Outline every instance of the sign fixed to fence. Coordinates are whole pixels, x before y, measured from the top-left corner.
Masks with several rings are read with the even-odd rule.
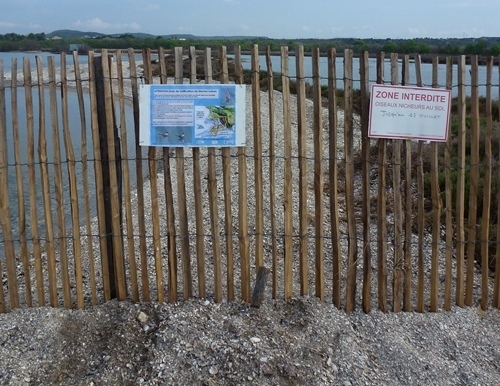
[[[220,147],[245,146],[246,139],[245,132],[245,85],[223,84],[163,84],[161,85],[142,85],[139,90],[140,110],[140,130],[139,140],[141,146],[185,147]]]
[[[401,86],[392,86],[375,84],[371,86],[370,107],[369,136],[379,138],[402,139],[411,139],[443,142],[447,140],[450,116],[451,91],[442,89]]]

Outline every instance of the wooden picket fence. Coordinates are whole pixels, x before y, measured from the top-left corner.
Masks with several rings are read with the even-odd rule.
[[[366,52],[354,57],[352,50],[343,51],[343,72],[338,71],[336,49],[321,54],[316,48],[311,54],[312,75],[307,77],[303,46],[292,52],[281,48],[281,68],[273,74],[271,51],[265,51],[266,71],[259,66],[259,47],[255,45],[250,54],[251,123],[247,117],[248,146],[236,148],[146,148],[139,146],[139,84],[198,82],[243,83],[245,74],[239,47],[235,47],[229,59],[224,46],[217,52],[176,49],[171,52],[158,49],[158,62],[152,63],[150,50],[142,51],[142,72],[137,69],[135,51],[102,51],[102,91],[97,90],[96,53],[83,57],[74,52],[70,66],[64,53],[60,55],[60,68],[51,57],[46,68],[38,57],[35,69],[26,58],[19,72],[16,59],[7,78],[0,60],[0,215],[4,255],[0,259],[0,313],[21,306],[83,307],[116,298],[120,300],[172,302],[193,297],[249,301],[256,270],[261,266],[270,267],[269,297],[280,298],[311,294],[351,312],[360,304],[366,313],[376,306],[384,312],[450,310],[453,304],[462,306],[500,307],[500,227],[497,219],[491,220],[491,193],[492,175],[499,175],[499,159],[492,159],[493,98],[492,57],[486,64],[486,97],[484,157],[479,156],[480,135],[478,57],[470,57],[470,84],[466,84],[466,57],[447,57],[445,77],[439,80],[438,57],[432,61],[432,85],[457,91],[458,134],[452,134],[442,151],[437,143],[368,138],[369,83],[410,84],[410,73],[414,71],[417,86],[423,86],[420,56],[377,55],[376,78],[370,78],[370,58]],[[78,137],[72,134],[68,117],[79,116]],[[77,107],[69,108],[68,99],[71,92],[77,96]],[[489,270],[492,251],[496,250],[496,270]],[[458,143],[457,161],[450,159],[453,143]],[[295,74],[290,75],[289,57],[295,57]],[[327,57],[327,76],[322,75],[321,59]],[[477,203],[482,202],[481,224],[477,224]],[[424,196],[426,180],[431,182],[431,196]],[[456,198],[453,194],[452,173],[456,174]],[[175,64],[172,74],[167,63],[172,57]],[[390,74],[384,73],[386,60],[390,60]],[[485,168],[485,178],[479,181],[479,170]],[[496,235],[490,235],[490,224],[496,225]],[[471,185],[466,203],[466,181]],[[444,192],[439,172],[444,172]],[[354,72],[355,64],[359,65],[359,77]],[[284,124],[278,131],[277,118]],[[203,63],[202,74],[196,64]],[[21,114],[26,124],[18,123]]]

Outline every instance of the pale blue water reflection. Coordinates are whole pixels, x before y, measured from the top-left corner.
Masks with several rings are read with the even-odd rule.
[[[16,165],[14,154],[13,111],[12,96],[16,95],[17,112],[20,153],[20,160],[24,195],[26,204],[25,209],[28,216],[30,209],[28,175],[28,151],[33,150],[35,158],[35,162],[37,201],[37,207],[40,221],[42,221],[43,205],[41,186],[41,177],[38,148],[39,129],[40,125],[39,96],[37,87],[32,87],[34,125],[33,132],[35,141],[33,149],[28,149],[28,134],[26,110],[26,96],[24,86],[19,86],[12,90],[10,80],[5,83],[5,105],[7,129],[6,133],[8,164],[8,187],[10,202],[11,217],[15,239],[17,239],[18,219],[18,195]],[[91,215],[95,215],[95,190],[93,146],[91,128],[90,99],[88,93],[84,92],[83,99],[86,125],[82,127],[77,93],[71,87],[67,95],[69,116],[69,131],[76,160],[75,167],[78,188],[80,216],[83,221],[84,216],[83,177],[83,169],[81,145],[83,129],[87,132],[85,136],[87,143],[87,164],[90,200],[91,206]],[[61,91],[59,86],[56,91],[56,111],[60,151],[62,163],[61,168],[63,179],[64,209],[67,221],[70,221],[70,208],[68,174],[68,166],[63,134],[62,109]],[[56,211],[55,190],[54,141],[52,130],[52,123],[50,93],[47,87],[44,92],[45,109],[44,113],[50,185],[52,201],[52,211]],[[126,125],[129,157],[135,157],[134,128],[133,111],[132,106],[128,103],[125,108],[126,116],[124,124]],[[34,70],[36,56],[41,53],[32,53],[28,56],[24,53],[2,53],[0,59],[4,59],[4,65],[9,62],[9,72],[12,57],[18,58],[18,69],[22,65],[23,57],[29,57]],[[45,67],[48,56],[55,56],[58,65],[60,55],[42,54],[42,59]],[[135,185],[135,168],[131,164],[131,182]],[[118,127],[121,127],[118,105],[116,113]],[[0,239],[4,238],[0,227]],[[72,62],[72,58],[68,58],[68,65]],[[4,254],[2,248],[0,248],[0,255]],[[39,222],[42,231],[43,223]]]
[[[423,86],[428,87],[432,87],[432,64],[428,63],[421,63],[421,70]],[[336,68],[337,88],[343,88],[343,86],[344,57],[336,57]],[[486,66],[479,66],[478,71],[479,95],[486,96]],[[327,85],[328,79],[328,57],[320,57],[319,63],[320,67],[320,75],[322,79],[322,84]],[[498,67],[494,67],[492,73],[492,98],[498,98],[499,92],[499,71]],[[353,77],[354,81],[353,88],[360,89],[359,60],[354,57],[353,64]],[[438,64],[438,83],[440,88],[445,88],[446,82],[446,64]],[[312,82],[312,57],[304,57],[304,70],[307,81]],[[369,58],[369,79],[372,84],[376,82],[377,75],[376,70],[376,58]],[[386,83],[390,84],[391,74],[391,66],[390,59],[385,59],[384,66],[384,78]],[[277,56],[271,56],[272,70],[276,73],[281,72],[281,57]],[[452,95],[456,96],[458,92],[457,65],[453,65],[453,78]],[[293,56],[289,56],[289,73],[292,78],[296,78],[296,58]],[[415,63],[410,60],[410,81],[409,85],[416,85],[416,76]],[[467,95],[470,95],[471,91],[470,65],[467,65],[465,82]],[[250,55],[242,55],[242,65],[244,69],[251,69]],[[267,70],[266,55],[260,55],[259,60],[260,70]],[[399,79],[402,79],[401,70],[401,61],[399,61]]]

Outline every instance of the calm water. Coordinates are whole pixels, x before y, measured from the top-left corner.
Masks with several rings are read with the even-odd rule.
[[[13,58],[16,58],[18,63],[17,65],[18,69],[22,69],[23,60],[25,57],[30,59],[30,62],[32,69],[36,69],[36,57],[38,56],[42,58],[43,67],[47,66],[49,56],[53,56],[56,66],[60,66],[60,55],[52,53],[44,52],[0,52],[0,60],[3,60],[4,74],[10,74],[11,68],[11,62]],[[80,65],[84,64],[88,64],[88,57],[85,55],[79,55],[79,61]],[[72,54],[67,54],[66,59],[67,65],[73,65],[73,61]],[[122,56],[122,62],[128,62],[128,54],[124,53]],[[135,54],[135,61],[142,61],[142,54]],[[150,55],[153,60],[157,58],[157,55]]]
[[[81,158],[82,128],[77,95],[74,90],[69,89],[68,98],[69,122],[69,129],[76,161],[75,166],[79,191],[80,218],[84,219],[83,172]],[[6,110],[8,157],[9,193],[14,236],[15,240],[17,236],[18,218],[17,187],[17,178],[15,166],[12,118],[12,89],[7,81],[5,93],[5,104]],[[20,160],[24,193],[26,203],[25,208],[28,216],[30,207],[29,198],[27,155],[27,128],[25,104],[25,92],[24,87],[17,87],[18,128],[21,153]],[[54,153],[52,130],[52,121],[50,111],[50,95],[47,88],[44,92],[45,106],[45,124],[50,180],[51,195],[53,199],[52,204],[52,209],[55,227],[57,223],[55,212],[56,208],[55,195],[55,172],[53,163]],[[95,191],[93,153],[93,149],[90,121],[90,99],[88,93],[84,93],[84,102],[86,123],[85,127],[87,143],[89,193],[92,215],[95,215]],[[40,114],[38,104],[39,99],[38,90],[34,86],[33,91],[34,129],[35,143],[34,147],[37,194],[37,203],[39,218],[43,218],[43,205],[41,187],[40,167],[38,163],[38,142],[39,120]],[[35,67],[35,56],[40,54],[45,68],[48,56],[54,56],[59,66],[60,56],[46,53],[0,53],[0,57],[3,61],[5,74],[10,71],[11,58],[17,58],[19,69],[25,56],[30,59],[33,70]],[[62,118],[62,106],[60,88],[56,89],[57,110],[57,121],[59,132],[60,157],[63,162],[67,160],[62,131],[63,127]],[[129,157],[135,157],[133,112],[131,105],[126,105],[126,122]],[[62,164],[64,206],[67,222],[69,222],[71,213],[69,199],[68,164]],[[86,57],[80,57],[80,64],[86,62]],[[116,114],[118,122],[120,118],[118,107]],[[131,175],[132,183],[135,183],[135,175]],[[41,234],[43,234],[43,224],[40,222]],[[0,229],[0,240],[3,240],[2,230]],[[68,64],[72,63],[72,58],[68,57]],[[131,173],[135,170],[131,164]],[[0,257],[4,251],[0,250]],[[28,229],[28,238],[31,237]],[[119,128],[121,123],[117,122]]]
[[[423,85],[427,87],[432,87],[432,64],[428,63],[421,63],[421,70]],[[480,66],[478,70],[479,88],[479,94],[486,97],[486,66]],[[339,56],[336,60],[337,88],[343,88],[343,58]],[[492,98],[498,98],[499,92],[499,73],[498,68],[494,68],[492,74]],[[322,78],[322,84],[326,85],[328,81],[328,62],[326,57],[320,57],[320,75]],[[353,74],[354,82],[353,87],[359,89],[360,85],[359,66],[359,61],[355,58],[353,61]],[[443,63],[438,66],[438,82],[440,87],[444,88],[446,83],[446,67]],[[371,83],[376,83],[376,58],[369,58],[369,78]],[[304,68],[305,76],[311,78],[307,81],[312,81],[312,57],[305,57],[304,62]],[[281,72],[281,57],[272,55],[271,59],[273,72]],[[452,95],[456,97],[458,84],[457,75],[457,65],[453,65],[453,82]],[[289,57],[289,71],[292,78],[296,76],[296,61],[295,57]],[[386,80],[390,81],[391,67],[390,60],[386,59],[384,66],[384,75]],[[415,68],[414,63],[410,61],[410,85],[416,85]],[[251,69],[250,55],[242,55],[242,64],[244,69]],[[259,57],[261,70],[267,70],[266,58],[264,54]],[[470,66],[467,65],[465,85],[471,85],[470,72]],[[470,95],[471,91],[470,87],[466,87],[467,94]],[[400,72],[399,77],[401,81],[402,76]]]

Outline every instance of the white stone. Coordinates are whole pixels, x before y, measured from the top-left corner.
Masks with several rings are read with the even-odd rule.
[[[141,311],[138,315],[137,319],[142,323],[146,323],[148,319],[148,317],[145,313]]]
[[[218,371],[217,367],[213,366],[211,368],[210,366],[209,372],[211,375],[215,375],[219,372]]]

